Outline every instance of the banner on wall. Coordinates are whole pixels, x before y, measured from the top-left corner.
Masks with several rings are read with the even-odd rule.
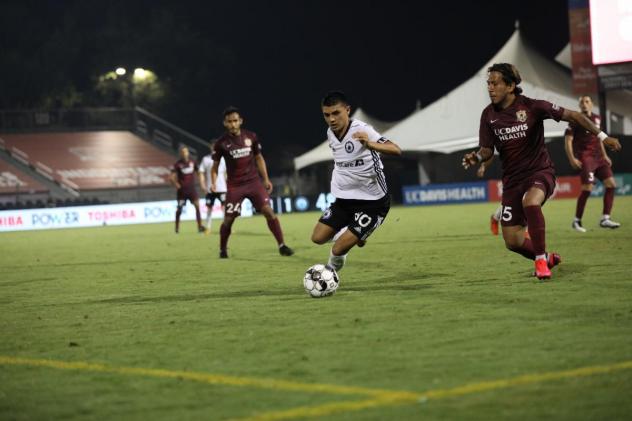
[[[481,202],[488,202],[488,193],[487,182],[482,181],[480,182],[453,183],[406,186],[402,187],[404,205],[430,205],[454,203]]]
[[[0,232],[13,231],[88,227],[101,226],[169,222],[175,221],[176,201],[160,201],[156,202],[149,202],[107,205],[48,208],[0,211]],[[195,220],[195,208],[188,202],[182,211],[181,221]],[[241,216],[252,216],[253,212],[251,202],[246,199],[242,204]],[[212,210],[212,218],[223,218],[223,210],[217,201]],[[200,208],[203,218],[206,214],[207,210],[204,200],[200,200]]]

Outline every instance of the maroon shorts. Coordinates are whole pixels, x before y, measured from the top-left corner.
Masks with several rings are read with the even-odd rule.
[[[583,185],[588,184],[594,184],[596,178],[602,181],[613,176],[613,174],[610,166],[604,159],[588,157],[588,158],[581,158],[582,166],[580,173],[581,182]]]
[[[192,204],[198,204],[199,198],[197,191],[193,189],[177,189],[177,196],[178,206],[184,206],[188,199]]]
[[[251,201],[255,209],[260,212],[263,206],[269,205],[270,197],[260,181],[255,181],[250,183],[238,186],[230,186],[226,194],[225,209],[225,213],[228,215],[232,215],[239,216],[241,212],[241,204],[244,199],[247,198]]]
[[[515,226],[517,225],[526,226],[527,224],[523,209],[522,200],[525,194],[530,188],[535,187],[541,189],[545,194],[545,202],[553,194],[556,184],[555,179],[555,175],[552,169],[550,170],[542,170],[535,173],[521,182],[519,182],[508,188],[504,188],[502,198],[502,205],[501,226]]]

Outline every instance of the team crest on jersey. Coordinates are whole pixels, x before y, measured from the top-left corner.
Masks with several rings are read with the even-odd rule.
[[[352,153],[354,150],[354,146],[352,142],[351,141],[347,141],[345,144],[345,151],[348,153]]]
[[[516,117],[518,121],[523,123],[524,122],[527,120],[527,111],[525,110],[518,110],[516,113]]]
[[[247,146],[251,146],[252,144],[252,142],[250,138],[246,138],[244,141],[245,145]]]

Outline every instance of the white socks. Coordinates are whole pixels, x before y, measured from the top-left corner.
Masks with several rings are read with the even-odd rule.
[[[347,255],[336,256],[331,253],[330,251],[330,256],[328,262],[329,265],[333,267],[336,271],[340,271],[343,267],[345,263]]]
[[[208,212],[206,220],[206,229],[210,231],[211,230],[212,216],[212,212]]]

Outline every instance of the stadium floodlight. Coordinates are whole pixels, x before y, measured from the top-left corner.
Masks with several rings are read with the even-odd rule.
[[[117,69],[116,67],[115,73],[120,76],[122,76],[126,74],[126,69],[122,67],[118,67]]]
[[[135,80],[143,80],[148,77],[148,71],[142,68],[136,68],[133,75]]]

